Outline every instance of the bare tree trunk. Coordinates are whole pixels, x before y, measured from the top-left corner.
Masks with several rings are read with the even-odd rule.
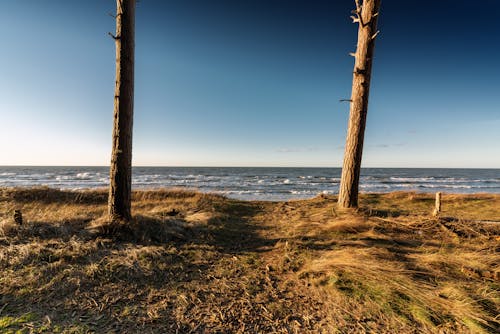
[[[114,120],[112,140],[112,150],[110,170],[110,185],[108,201],[108,214],[111,221],[123,220],[128,222],[131,218],[131,189],[132,141],[134,90],[134,56],[135,22],[135,0],[117,0],[116,31],[114,38],[116,43],[116,75],[114,105]]]
[[[353,74],[352,94],[350,104],[350,115],[347,135],[338,202],[340,207],[347,208],[358,207],[358,191],[362,157],[362,153],[368,105],[369,92],[371,76],[372,62],[374,51],[375,38],[377,34],[377,22],[380,5],[381,0],[363,0],[362,5],[356,0],[356,16],[352,17],[354,21],[359,23],[357,49],[355,55],[355,64]]]

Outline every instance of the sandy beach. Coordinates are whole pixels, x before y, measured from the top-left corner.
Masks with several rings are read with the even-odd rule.
[[[499,288],[500,195],[443,195],[441,216],[433,218],[434,195],[412,193],[362,194],[358,211],[339,211],[334,195],[323,195],[312,199],[282,202],[237,201],[215,195],[173,190],[145,191],[135,192],[133,198],[134,224],[108,226],[101,220],[106,210],[107,193],[103,191],[62,191],[45,188],[1,188],[0,194],[0,332],[71,333],[324,333],[368,332],[413,333],[419,332],[462,333],[492,333],[499,330],[500,293]],[[22,225],[14,223],[14,210],[22,211]]]

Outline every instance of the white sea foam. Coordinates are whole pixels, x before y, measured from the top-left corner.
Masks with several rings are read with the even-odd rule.
[[[469,185],[458,185],[440,184],[439,185],[433,184],[426,184],[421,187],[426,188],[432,188],[432,189],[437,188],[441,188],[458,189],[472,189],[473,187]]]
[[[389,178],[391,181],[400,182],[426,182],[434,180],[434,178],[432,177],[391,177]]]
[[[362,189],[380,188],[390,189],[391,187],[390,185],[384,184],[361,184],[358,186]]]
[[[76,176],[77,179],[90,179],[91,177],[90,173],[86,172],[80,172],[82,173],[77,173]]]
[[[316,192],[309,190],[290,190],[289,193],[296,195],[313,194],[317,193]]]

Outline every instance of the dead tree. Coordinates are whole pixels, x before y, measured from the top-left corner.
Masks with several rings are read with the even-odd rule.
[[[110,169],[110,184],[108,202],[108,216],[111,221],[123,220],[128,222],[131,218],[131,193],[132,161],[132,135],[133,121],[134,87],[135,9],[135,0],[117,0],[116,27],[116,35],[109,34],[114,38],[116,45],[116,75],[114,103],[114,116],[112,140],[112,151]]]
[[[380,0],[364,0],[360,5],[360,0],[356,0],[356,10],[353,11],[354,16],[351,16],[354,22],[359,24],[358,35],[357,49],[355,53],[355,62],[353,74],[353,80],[351,97],[350,102],[350,114],[341,179],[338,202],[339,206],[345,208],[354,208],[358,206],[358,191],[362,157],[363,144],[367,113],[372,64],[374,51],[375,39],[378,33],[377,28],[377,22],[380,6]]]

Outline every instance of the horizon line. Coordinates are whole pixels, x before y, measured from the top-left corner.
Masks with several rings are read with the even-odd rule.
[[[204,165],[190,165],[192,166],[184,165],[132,165],[132,168],[290,168],[288,169],[296,168],[319,169],[326,169],[330,168],[335,169],[342,169],[342,166],[266,166],[262,165],[256,166],[239,166],[231,165],[227,166],[217,165],[210,166]],[[494,169],[492,170],[500,169],[500,167],[413,167],[409,166],[403,167],[392,167],[362,166],[361,169]],[[100,168],[109,168],[109,165],[0,165],[0,168],[5,167],[79,167],[83,167],[87,168],[91,167]]]

